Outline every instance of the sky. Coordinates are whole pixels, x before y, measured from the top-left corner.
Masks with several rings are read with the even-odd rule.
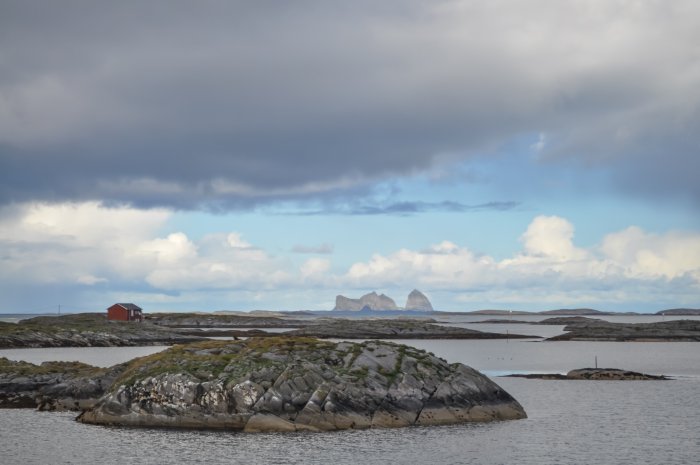
[[[411,289],[423,290],[438,310],[593,308],[602,310],[652,312],[667,308],[700,306],[700,5],[697,1],[590,0],[462,1],[184,1],[116,2],[4,0],[0,3],[0,313],[102,311],[114,302],[135,302],[147,311],[332,309],[337,293],[354,298],[371,291],[386,293],[402,305]]]

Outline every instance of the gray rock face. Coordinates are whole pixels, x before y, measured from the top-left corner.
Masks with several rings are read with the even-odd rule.
[[[406,310],[423,311],[433,311],[433,308],[428,298],[422,293],[415,288],[409,295],[405,307]]]
[[[107,369],[94,367],[76,362],[46,362],[40,365],[35,365],[25,362],[16,362],[0,357],[0,408],[37,408],[41,410],[81,410],[91,407],[101,397],[124,368],[123,364]]]
[[[106,347],[172,344],[192,342],[203,339],[197,337],[181,335],[174,331],[147,323],[134,323],[107,321],[106,314],[95,314],[86,313],[69,315],[37,317],[21,321],[17,324],[5,323],[0,322],[0,348],[77,347]]]
[[[364,309],[375,310],[400,310],[393,299],[383,294],[379,295],[375,292],[371,292],[371,293],[364,295],[359,299],[353,299],[340,295],[336,296],[336,305],[334,310],[353,311],[359,311]]]
[[[118,380],[96,406],[80,415],[77,420],[85,423],[142,426],[237,429],[250,432],[273,431],[324,431],[360,428],[447,424],[466,422],[525,418],[526,414],[520,404],[487,377],[462,364],[450,364],[428,353],[406,346],[382,342],[351,343],[345,342],[337,344],[306,338],[253,338],[238,342],[208,342],[175,347],[165,352],[141,359]]]
[[[694,320],[678,320],[650,323],[613,323],[601,320],[590,320],[567,325],[564,329],[567,333],[547,339],[558,341],[562,340],[585,341],[700,341],[700,321]]]

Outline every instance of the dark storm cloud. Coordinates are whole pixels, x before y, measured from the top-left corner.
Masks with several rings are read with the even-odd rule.
[[[488,152],[523,134],[545,132],[549,143],[542,148],[543,164],[574,156],[608,168],[621,187],[644,193],[679,194],[700,200],[700,187],[688,174],[697,168],[700,77],[695,46],[700,41],[699,8],[695,1],[629,6],[624,2],[526,2],[505,5],[497,2],[139,2],[5,2],[0,10],[0,201],[95,199],[114,203],[181,208],[231,209],[277,200],[316,198],[364,188],[390,176],[415,174],[433,166]]]

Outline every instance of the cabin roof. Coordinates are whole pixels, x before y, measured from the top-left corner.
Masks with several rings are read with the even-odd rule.
[[[132,303],[119,303],[115,304],[118,305],[128,310],[137,310],[142,311],[142,309],[138,306]]]

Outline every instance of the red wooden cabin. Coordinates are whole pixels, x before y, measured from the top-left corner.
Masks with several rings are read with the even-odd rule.
[[[130,303],[117,303],[107,308],[108,320],[123,321],[135,321],[139,322],[143,321],[143,313],[141,308],[134,304]]]

